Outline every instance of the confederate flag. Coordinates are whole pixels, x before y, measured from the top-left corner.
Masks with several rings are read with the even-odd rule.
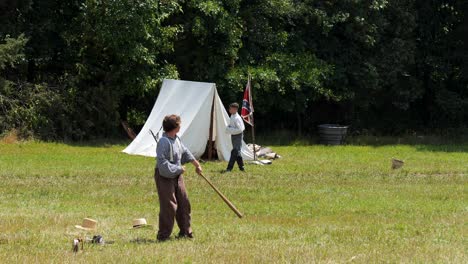
[[[251,94],[250,90],[251,90],[250,78],[249,76],[248,82],[245,89],[243,101],[242,103],[241,116],[244,120],[244,121],[252,126],[254,126],[253,117],[253,112],[254,112]]]

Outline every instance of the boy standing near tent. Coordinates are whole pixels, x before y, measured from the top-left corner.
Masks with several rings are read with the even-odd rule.
[[[164,118],[162,126],[163,126],[164,134],[159,140],[156,151],[157,157],[157,163],[155,171],[155,180],[160,204],[159,223],[159,228],[157,236],[158,241],[164,241],[168,240],[172,232],[175,218],[180,230],[178,238],[193,238],[191,226],[191,207],[185,187],[184,180],[182,175],[185,171],[183,164],[190,162],[196,167],[196,174],[202,173],[202,169],[200,165],[189,150],[183,145],[177,134],[180,130],[181,120],[178,115],[169,115]]]
[[[244,165],[243,160],[241,154],[241,149],[243,138],[243,131],[246,130],[242,119],[238,113],[239,105],[236,103],[231,103],[229,107],[229,113],[231,114],[229,124],[226,129],[226,132],[231,135],[231,139],[233,147],[226,171],[226,172],[230,172],[233,168],[236,161],[241,171],[244,171]]]

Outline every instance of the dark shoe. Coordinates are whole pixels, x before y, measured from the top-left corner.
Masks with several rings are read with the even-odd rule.
[[[170,237],[165,237],[157,236],[157,241],[160,242],[165,242],[170,240]]]
[[[238,169],[240,169],[240,171],[245,172],[245,169],[243,167]]]
[[[194,237],[193,238],[193,233],[186,234],[181,232],[176,236],[176,239],[193,239]]]

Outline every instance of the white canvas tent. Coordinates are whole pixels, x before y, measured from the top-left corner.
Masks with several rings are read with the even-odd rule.
[[[150,131],[151,130],[155,134],[159,131],[159,138],[163,133],[161,129],[163,119],[166,115],[173,114],[180,115],[182,120],[181,129],[178,134],[185,146],[198,158],[202,156],[206,149],[208,142],[211,136],[217,150],[219,160],[229,160],[232,145],[229,134],[225,133],[225,129],[229,121],[228,115],[219,97],[214,83],[209,83],[173,80],[164,80],[159,94],[155,104],[144,126],[137,136],[123,152],[130,154],[140,155],[152,157],[156,157],[156,143]],[[242,155],[245,160],[253,160],[253,154],[243,141],[242,151]]]

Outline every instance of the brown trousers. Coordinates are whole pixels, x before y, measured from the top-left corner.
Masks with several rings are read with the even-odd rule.
[[[157,236],[158,240],[164,240],[169,238],[172,232],[174,224],[174,218],[176,219],[181,235],[187,235],[192,233],[191,224],[191,207],[186,190],[182,174],[175,178],[166,178],[160,175],[158,170],[156,167],[154,176],[158,194],[160,207],[159,220],[159,230]]]

